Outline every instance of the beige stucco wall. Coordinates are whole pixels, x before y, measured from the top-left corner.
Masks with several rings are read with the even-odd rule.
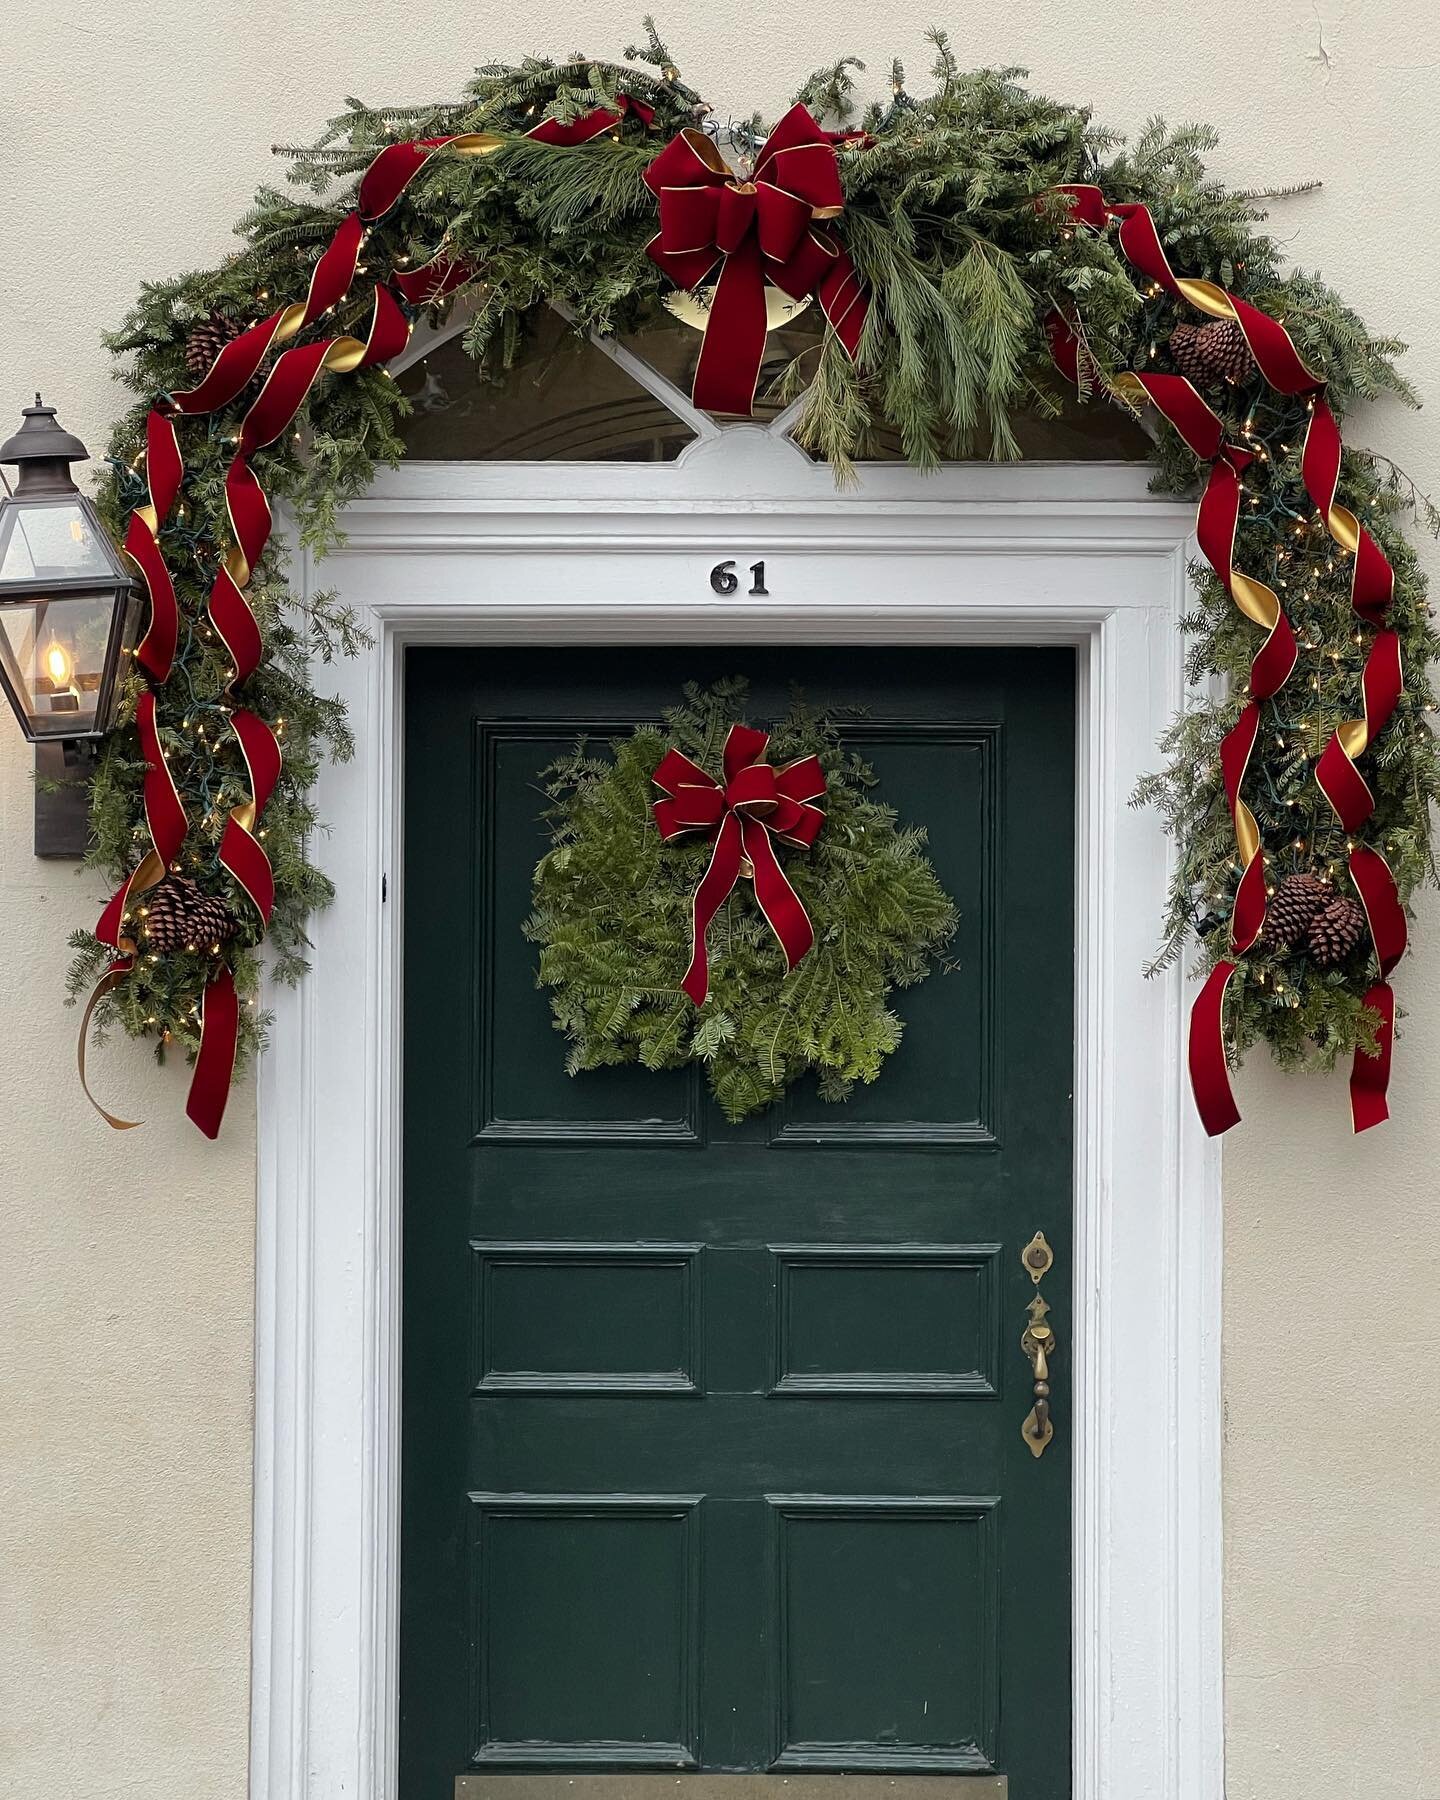
[[[0,1796],[235,1800],[244,1792],[247,1706],[254,1111],[246,1090],[213,1149],[182,1121],[183,1072],[157,1073],[136,1047],[117,1045],[99,1067],[104,1091],[149,1120],[143,1132],[111,1135],[82,1103],[73,1075],[74,1014],[59,1006],[67,930],[95,915],[97,884],[30,857],[28,761],[14,730],[0,719],[0,1729]],[[1399,985],[1410,1012],[1398,1058],[1394,1125],[1352,1144],[1340,1084],[1294,1085],[1258,1068],[1242,1084],[1247,1122],[1226,1147],[1226,1619],[1230,1800],[1416,1800],[1439,1792],[1440,1469],[1427,1321],[1440,1280],[1433,1170],[1440,1155],[1440,908],[1430,904]],[[532,2],[522,10],[439,0],[427,4],[96,0],[84,7],[13,0],[0,30],[0,434],[37,384],[94,447],[118,402],[97,337],[146,277],[217,259],[257,180],[272,177],[271,140],[307,138],[348,93],[404,101],[454,93],[474,62],[536,49],[614,55],[637,30],[641,4]],[[1213,121],[1225,134],[1216,170],[1244,185],[1324,178],[1325,192],[1286,204],[1277,225],[1299,262],[1322,268],[1372,321],[1417,343],[1408,367],[1432,399],[1440,393],[1434,172],[1440,153],[1433,12],[1426,0],[1283,0],[1239,11],[1132,0],[970,1],[950,18],[962,59],[1028,64],[1037,83],[1131,129],[1153,112]],[[688,73],[722,110],[774,109],[811,64],[853,50],[880,80],[897,50],[920,76],[931,6],[850,0],[784,7],[671,0],[662,22]],[[1440,489],[1435,421],[1386,407],[1352,429]]]

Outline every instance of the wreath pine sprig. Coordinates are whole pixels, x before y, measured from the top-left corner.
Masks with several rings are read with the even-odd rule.
[[[770,758],[777,766],[813,752],[826,771],[825,824],[810,851],[782,853],[785,869],[815,928],[816,944],[791,972],[746,883],[741,881],[719,912],[709,932],[710,994],[699,1010],[678,987],[689,956],[692,896],[712,852],[708,841],[662,843],[651,812],[654,770],[671,744],[714,771],[730,724],[744,718],[747,683],[731,678],[706,689],[690,683],[678,705],[599,756],[585,743],[544,772],[552,846],[537,864],[528,937],[540,946],[539,983],[549,989],[555,1025],[567,1038],[570,1073],[631,1062],[656,1071],[702,1061],[715,1099],[732,1122],[763,1109],[806,1073],[814,1072],[822,1098],[842,1102],[858,1082],[871,1083],[901,1039],[903,1023],[887,1002],[891,989],[916,984],[941,960],[959,921],[925,853],[924,829],[899,824],[895,811],[875,797],[876,777],[863,758],[843,747],[837,717],[795,698],[787,715],[771,726]]]

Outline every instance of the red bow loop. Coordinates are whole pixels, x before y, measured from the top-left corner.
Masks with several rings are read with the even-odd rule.
[[[748,766],[761,760],[768,747],[770,733],[740,724],[731,726],[722,754],[722,762],[727,782]]]
[[[765,822],[772,833],[783,841],[805,848],[812,846],[825,816],[812,802],[825,793],[825,778],[818,758],[812,755],[797,760],[781,769],[776,776],[777,805]]]
[[[756,162],[756,179],[763,177],[802,197],[811,207],[816,216],[833,216],[843,209],[843,195],[835,152],[836,138],[820,128],[806,107],[798,103],[787,112],[768,136]]]
[[[692,390],[695,405],[711,411],[751,415],[768,326],[765,298],[767,281],[797,300],[815,296],[853,361],[868,303],[849,256],[840,243],[816,223],[839,217],[844,206],[834,139],[818,126],[805,107],[798,104],[779,122],[764,145],[749,180],[737,176],[705,133],[687,127],[648,166],[643,179],[658,199],[660,230],[647,248],[651,258],[677,286],[692,291],[720,268]]]
[[[739,770],[726,784],[724,795],[727,806],[732,810],[753,816],[763,817],[774,812],[779,799],[775,771],[771,765],[761,763]]]
[[[755,184],[752,200],[757,240],[762,254],[773,267],[768,271],[773,279],[789,273],[791,263],[808,240],[811,221],[817,215],[805,201],[765,181]],[[777,279],[777,285],[785,285]]]
[[[715,222],[713,233],[715,248],[727,256],[734,254],[752,230],[759,226],[758,192],[754,185],[729,183],[717,189],[705,190],[715,196]]]
[[[775,854],[775,838],[802,849],[812,846],[825,817],[815,802],[825,794],[825,777],[817,756],[809,755],[777,769],[763,760],[770,734],[738,724],[731,727],[723,751],[724,787],[678,749],[669,749],[651,777],[666,796],[653,803],[653,811],[664,842],[696,830],[713,834],[714,851],[693,899],[692,959],[680,986],[697,1006],[708,996],[708,963],[705,945],[709,924],[743,874],[753,878],[757,900],[785,955],[788,969],[793,969],[814,944],[813,926]]]

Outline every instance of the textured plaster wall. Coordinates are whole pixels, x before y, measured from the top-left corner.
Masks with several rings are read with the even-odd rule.
[[[0,1798],[236,1800],[246,1785],[254,1113],[249,1091],[238,1096],[218,1148],[182,1122],[183,1072],[156,1072],[143,1051],[116,1044],[96,1069],[105,1095],[149,1120],[143,1131],[114,1136],[88,1111],[73,1080],[74,1015],[58,1006],[67,931],[101,899],[95,883],[30,857],[28,762],[13,728],[0,719]],[[1417,1800],[1440,1792],[1435,1593],[1440,1581],[1440,1433],[1435,1430],[1428,1320],[1440,1278],[1434,1169],[1440,1149],[1440,908],[1426,906],[1419,955],[1405,965],[1395,1125],[1353,1145],[1340,1084],[1288,1085],[1258,1066],[1242,1083],[1247,1123],[1227,1147],[1226,1388],[1227,1669],[1230,1800]],[[276,141],[308,137],[348,94],[405,101],[453,93],[474,62],[535,49],[614,55],[637,29],[641,3],[534,1],[522,11],[446,1],[349,0],[339,8],[279,0],[58,4],[13,0],[0,30],[0,427],[38,384],[94,448],[119,402],[97,339],[144,278],[219,258]],[[1036,82],[1128,130],[1154,112],[1213,121],[1225,134],[1216,169],[1240,185],[1324,178],[1324,192],[1284,204],[1276,224],[1298,262],[1321,266],[1372,322],[1417,344],[1408,367],[1432,398],[1439,394],[1435,169],[1440,150],[1433,10],[1424,0],[1285,0],[1229,13],[1153,0],[975,1],[953,9],[840,0],[783,7],[670,0],[662,22],[688,73],[722,110],[775,109],[812,63],[854,51],[882,78],[892,51],[924,70],[921,30],[933,15],[950,24],[962,59],[1028,64]],[[1351,428],[1440,489],[1435,423],[1387,407]]]

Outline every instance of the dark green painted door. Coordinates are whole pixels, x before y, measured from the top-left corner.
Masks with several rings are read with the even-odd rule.
[[[401,1725],[402,1800],[452,1800],[457,1775],[524,1770],[523,1792],[561,1798],[577,1770],[777,1771],[841,1771],[1008,1775],[1010,1800],[1064,1800],[1070,1793],[1071,1222],[1073,657],[1065,650],[769,649],[411,651],[408,657]],[[729,1127],[691,1074],[611,1070],[569,1078],[521,928],[543,835],[536,775],[582,731],[612,734],[659,712],[686,679],[748,674],[753,722],[764,723],[798,681],[813,699],[869,709],[852,731],[903,818],[927,825],[939,874],[962,909],[958,968],[896,997],[907,1035],[878,1083],[837,1108],[802,1087],[768,1116]],[[1038,1229],[1053,1245],[1054,1443],[1037,1462],[1022,1439],[1032,1374],[1019,1345],[1032,1288],[1019,1254]]]

